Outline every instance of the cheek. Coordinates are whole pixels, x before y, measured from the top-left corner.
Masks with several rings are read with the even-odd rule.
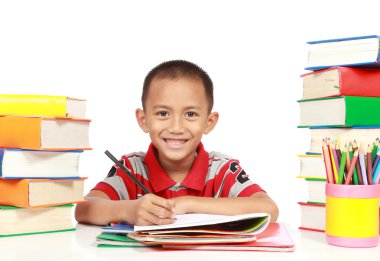
[[[195,125],[190,128],[191,129],[191,133],[192,132],[195,134],[203,134],[206,129],[205,130],[206,126],[205,125],[201,125],[197,124],[198,125]]]
[[[165,124],[163,122],[157,121],[151,121],[147,122],[147,127],[149,128],[149,132],[159,132],[163,130],[164,128],[165,130]]]

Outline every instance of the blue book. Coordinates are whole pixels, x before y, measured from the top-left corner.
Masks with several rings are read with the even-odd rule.
[[[126,234],[134,231],[134,226],[129,224],[122,223],[118,223],[113,225],[102,227],[102,232],[105,233],[111,233],[122,234]]]
[[[368,35],[366,36],[362,36],[343,38],[320,40],[306,42],[309,46],[309,51],[307,65],[305,69],[308,70],[318,70],[328,68],[334,66],[346,66],[369,67],[380,67],[379,42],[380,37],[377,35]]]

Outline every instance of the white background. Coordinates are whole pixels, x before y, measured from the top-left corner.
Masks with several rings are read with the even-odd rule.
[[[309,133],[307,129],[297,129],[299,113],[296,101],[302,95],[302,83],[299,77],[304,71],[307,55],[306,41],[333,38],[378,34],[378,8],[374,5],[376,1],[363,1],[355,2],[323,0],[317,1],[202,1],[198,0],[186,1],[94,1],[51,1],[5,1],[0,1],[0,92],[62,95],[87,99],[87,115],[91,120],[90,139],[93,150],[83,153],[80,164],[80,174],[87,177],[86,192],[107,175],[112,163],[103,153],[107,149],[118,157],[127,152],[146,150],[149,143],[149,137],[140,130],[135,120],[134,111],[140,104],[141,89],[144,77],[151,68],[165,60],[176,59],[185,59],[200,65],[210,74],[215,86],[215,110],[220,112],[220,120],[215,130],[204,138],[205,150],[221,151],[237,158],[250,177],[262,186],[280,206],[280,221],[299,225],[299,216],[297,202],[306,196],[303,182],[295,178],[299,171],[299,163],[296,154],[305,152],[309,145]]]

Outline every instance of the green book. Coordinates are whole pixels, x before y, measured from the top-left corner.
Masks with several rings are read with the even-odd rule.
[[[380,125],[380,97],[369,97],[347,96],[337,96],[339,97],[334,97],[318,99],[299,100],[300,112],[300,122],[299,127],[323,126],[336,127],[367,126],[373,126]]]
[[[143,243],[130,238],[125,234],[106,233],[102,233],[96,237],[96,242],[98,247],[104,247],[102,248],[111,247],[142,247],[157,246],[155,245],[147,245]]]
[[[67,205],[63,205],[50,207],[34,208],[24,208],[9,206],[4,206],[0,205],[0,238],[3,237],[27,235],[58,232],[72,231],[76,230],[72,222],[72,207],[75,205],[69,204]]]

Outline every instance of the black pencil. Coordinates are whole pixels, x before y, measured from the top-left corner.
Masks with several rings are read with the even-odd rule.
[[[151,193],[148,188],[145,187],[130,171],[122,164],[107,150],[106,149],[105,153],[114,163],[130,177],[135,183],[137,185],[146,193],[148,194]]]

